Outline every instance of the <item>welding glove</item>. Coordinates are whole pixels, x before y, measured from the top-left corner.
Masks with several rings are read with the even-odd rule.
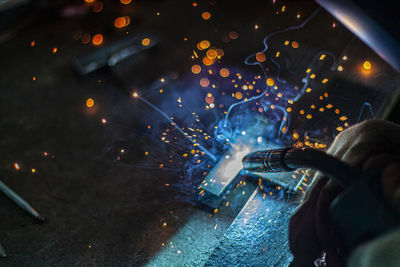
[[[338,238],[335,230],[330,221],[329,214],[329,206],[333,200],[343,189],[333,182],[322,176],[319,172],[315,178],[313,184],[307,193],[302,205],[300,205],[290,219],[289,228],[289,245],[294,257],[292,266],[312,266],[315,264],[320,264],[320,266],[345,266],[347,256],[340,253],[340,246],[341,242]],[[385,121],[375,120],[363,122],[348,129],[339,134],[327,152],[329,154],[339,159],[356,168],[361,169],[368,159],[372,157],[383,153],[388,154],[399,154],[400,144],[400,126]],[[315,261],[321,254],[322,256],[319,261]]]

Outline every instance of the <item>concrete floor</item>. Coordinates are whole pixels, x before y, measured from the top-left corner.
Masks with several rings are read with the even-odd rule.
[[[111,32],[111,22],[90,18],[60,19],[49,15],[28,26],[14,38],[0,47],[0,179],[20,194],[48,219],[47,224],[39,225],[0,193],[0,241],[7,250],[8,257],[0,260],[0,266],[152,266],[181,266],[224,265],[227,260],[245,263],[247,258],[233,253],[223,260],[219,257],[227,252],[222,249],[236,240],[228,235],[250,236],[237,246],[243,249],[250,244],[266,250],[256,250],[262,267],[266,256],[280,253],[268,245],[267,235],[254,239],[260,232],[251,229],[245,234],[242,227],[243,212],[233,226],[229,228],[255,187],[241,188],[231,194],[237,204],[222,208],[215,214],[193,202],[192,186],[201,181],[185,184],[182,161],[162,169],[157,167],[159,163],[168,161],[170,155],[153,131],[146,132],[147,125],[143,121],[152,118],[153,113],[145,114],[143,105],[136,105],[129,96],[131,89],[146,84],[159,75],[174,71],[181,73],[190,69],[192,47],[185,44],[177,45],[173,43],[157,52],[157,64],[134,64],[130,60],[113,69],[113,75],[104,70],[84,77],[78,76],[72,65],[76,56],[93,52],[94,48],[73,39],[77,32]],[[135,18],[133,32],[155,27],[174,40],[182,40],[186,36],[193,42],[209,38],[220,39],[223,32],[237,29],[243,41],[227,45],[225,64],[240,62],[249,54],[260,49],[260,45],[266,33],[292,25],[288,17],[282,16],[266,21],[264,9],[270,7],[262,1],[257,5],[233,6],[226,0],[223,7],[208,5],[209,9],[220,13],[218,27],[190,24],[194,17],[201,14],[190,5],[180,12],[175,8],[181,1],[169,1],[163,4],[148,1],[138,2],[137,9],[130,10]],[[264,221],[265,215],[255,208],[251,224],[276,239],[285,234],[284,224],[278,224],[278,216],[285,223],[293,206],[273,198],[263,204],[257,194],[252,201],[259,204],[247,208],[272,206],[271,211],[283,213]],[[359,103],[353,103],[351,97],[357,92],[344,87],[335,101],[340,103],[348,101],[347,113],[358,117]],[[317,6],[313,1],[296,1],[288,12],[294,19],[298,9],[306,16]],[[269,258],[271,266],[289,260],[286,244],[281,242],[282,257]],[[332,48],[338,54],[344,46],[328,43],[325,48],[317,38],[309,50]],[[95,97],[95,108],[88,110],[84,104],[88,97]],[[128,151],[116,162],[116,151],[124,147]],[[102,125],[101,118],[114,115],[110,124]],[[157,156],[153,158],[144,156],[147,150],[152,148]],[[154,15],[159,10],[167,16],[157,21]],[[377,104],[382,93],[371,90]],[[115,18],[115,10],[104,14],[105,18]],[[255,23],[259,23],[262,31],[252,32]],[[303,125],[319,127],[322,120]],[[20,165],[20,171],[13,168],[15,161]],[[135,58],[145,62],[149,59],[144,56]],[[247,190],[245,196],[240,198],[243,190]],[[320,20],[329,20],[321,14]],[[52,53],[53,47],[57,47],[57,53]],[[183,48],[190,53],[182,55]],[[33,39],[37,44],[30,48]],[[164,125],[154,123],[160,129]],[[268,249],[273,254],[263,253]],[[183,58],[172,57],[181,54]],[[299,33],[296,38],[304,35]]]

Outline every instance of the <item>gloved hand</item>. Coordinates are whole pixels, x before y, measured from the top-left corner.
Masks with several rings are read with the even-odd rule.
[[[322,266],[333,266],[338,267],[346,265],[344,255],[340,255],[340,241],[337,236],[329,217],[329,207],[333,199],[343,190],[338,185],[317,173],[313,183],[301,206],[295,212],[290,219],[289,228],[289,245],[294,257],[293,262],[291,266],[314,266],[314,262],[319,256],[323,255]],[[386,198],[394,206],[399,205],[395,199],[400,189],[400,178],[393,176],[393,169],[395,165],[385,166],[396,160],[393,155],[399,155],[400,147],[400,126],[385,121],[375,120],[363,122],[348,129],[339,134],[327,152],[329,154],[339,159],[356,168],[366,170],[377,167],[384,169],[382,181],[383,190]]]

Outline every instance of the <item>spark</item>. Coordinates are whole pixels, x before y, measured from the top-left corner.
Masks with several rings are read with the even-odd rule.
[[[266,83],[267,83],[268,86],[273,86],[274,84],[274,80],[272,78],[268,78]]]
[[[202,78],[200,81],[200,85],[203,87],[208,87],[210,83],[208,79],[206,78]]]
[[[207,40],[204,40],[199,43],[200,49],[198,50],[208,49],[210,47],[211,43]]]
[[[103,35],[101,34],[95,34],[92,38],[92,44],[96,46],[100,46],[103,42]]]
[[[213,59],[215,59],[218,55],[216,50],[214,49],[209,49],[206,54],[208,58]]]
[[[20,170],[20,165],[19,164],[15,162],[13,166],[14,166],[15,170],[18,170],[16,171]]]
[[[174,126],[183,136],[200,149],[208,156],[214,161],[218,160],[216,158],[216,157],[200,144],[197,142],[191,137],[184,132],[167,114],[151,103],[144,98],[140,96],[135,92],[133,95],[135,97],[139,99],[148,105],[161,114],[164,118],[170,122],[172,126]]]
[[[127,26],[130,24],[130,18],[126,16],[124,17],[119,17],[114,20],[114,27],[119,28],[119,29]]]
[[[150,39],[148,38],[144,38],[141,43],[142,43],[143,46],[148,46],[150,43]]]
[[[205,20],[209,20],[211,17],[211,13],[209,12],[203,12],[202,14],[202,18]]]
[[[258,62],[262,62],[266,61],[266,55],[264,53],[260,52],[256,54],[256,59]]]
[[[191,69],[192,73],[197,74],[199,74],[201,71],[201,66],[200,66],[196,64],[194,65],[193,65]]]
[[[103,9],[104,6],[102,2],[96,2],[92,8],[93,12],[98,13],[100,13]]]
[[[225,78],[229,76],[230,74],[230,73],[229,69],[225,68],[221,68],[220,71],[220,73],[221,77],[225,77]]]
[[[371,70],[372,66],[371,62],[369,61],[365,61],[363,64],[363,69],[368,71]]]
[[[239,33],[235,32],[236,31],[232,31],[229,33],[229,37],[233,40],[240,38],[239,37]]]
[[[86,101],[86,105],[88,108],[92,108],[94,105],[94,100],[92,98],[88,98]]]

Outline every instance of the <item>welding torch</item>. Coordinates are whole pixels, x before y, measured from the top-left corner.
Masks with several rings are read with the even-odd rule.
[[[343,187],[345,187],[350,184],[359,176],[359,173],[354,169],[337,159],[319,150],[305,148],[301,149],[291,148],[281,148],[279,149],[274,149],[270,150],[253,152],[245,156],[242,161],[244,169],[250,172],[290,172],[300,168],[310,168],[318,170],[322,172],[331,179]]]
[[[356,169],[322,151],[306,148],[299,149],[295,148],[282,148],[263,151],[259,151],[253,152],[245,156],[242,161],[244,169],[250,172],[290,172],[300,168],[310,168],[321,171],[324,175],[341,186],[343,190],[332,202],[329,208],[329,215],[331,221],[341,238],[345,249],[349,252],[358,245],[363,242],[378,236],[384,234],[393,229],[400,226],[400,215],[387,202],[384,196],[380,183],[381,170],[376,170],[375,172],[365,173],[358,172]]]

